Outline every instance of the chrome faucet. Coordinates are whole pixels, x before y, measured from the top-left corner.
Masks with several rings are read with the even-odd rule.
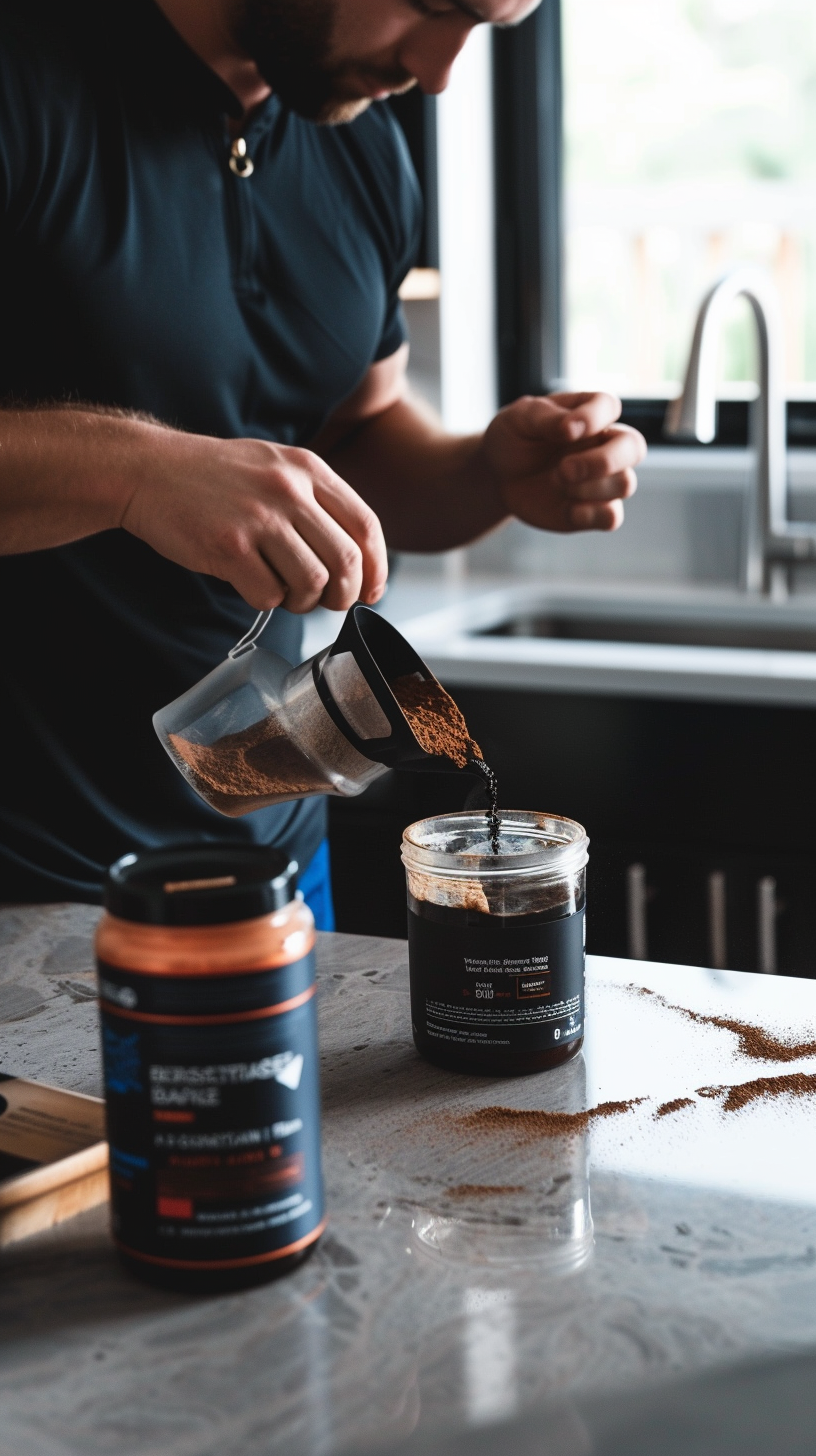
[[[756,452],[756,479],[744,517],[741,584],[745,591],[785,597],[788,590],[788,568],[794,564],[816,561],[816,527],[788,520],[786,445],[786,406],[781,374],[783,353],[781,316],[776,289],[769,275],[759,268],[743,266],[724,275],[706,295],[699,310],[682,394],[668,406],[663,430],[667,436],[710,443],[716,434],[717,353],[726,311],[737,296],[747,297],[757,325],[759,362],[759,394],[751,410],[751,439]]]

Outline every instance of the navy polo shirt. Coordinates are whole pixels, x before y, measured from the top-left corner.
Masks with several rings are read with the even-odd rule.
[[[0,8],[0,402],[72,400],[143,410],[182,430],[305,445],[376,360],[392,355],[406,337],[397,292],[418,245],[419,193],[401,134],[386,107],[376,104],[350,125],[323,128],[291,114],[272,96],[244,130],[253,174],[243,178],[230,171],[227,116],[241,114],[234,95],[187,47],[151,0],[4,0]],[[0,900],[99,899],[104,867],[125,850],[195,840],[239,839],[281,844],[305,865],[326,833],[322,800],[282,805],[233,821],[218,815],[191,793],[154,736],[150,716],[220,662],[255,616],[229,584],[182,569],[118,529],[54,550],[0,558],[0,670],[4,752],[0,777]],[[300,620],[279,610],[263,642],[294,662],[300,655]]]

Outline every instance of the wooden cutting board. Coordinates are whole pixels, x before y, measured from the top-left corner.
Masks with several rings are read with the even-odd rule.
[[[108,1199],[108,1148],[105,1138],[104,1102],[100,1099],[63,1090],[0,1072],[0,1248],[61,1222]]]

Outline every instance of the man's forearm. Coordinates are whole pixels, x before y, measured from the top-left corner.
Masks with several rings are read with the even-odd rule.
[[[495,484],[477,456],[482,437],[458,437],[447,434],[429,412],[405,398],[359,426],[344,441],[326,452],[327,462],[352,485],[379,515],[389,545],[396,550],[426,552],[443,551],[470,543],[498,526],[507,516]]]
[[[0,411],[0,555],[49,549],[119,526],[182,568],[227,580],[257,611],[281,606],[304,613],[319,604],[342,611],[359,599],[374,603],[382,593],[387,575],[387,556],[380,525],[373,511],[314,452],[255,439],[226,440],[169,429],[145,416],[80,408]]]
[[[47,409],[0,409],[0,554],[15,554],[54,547],[119,526],[141,475],[159,444],[169,433],[156,422],[122,413],[60,407]]]

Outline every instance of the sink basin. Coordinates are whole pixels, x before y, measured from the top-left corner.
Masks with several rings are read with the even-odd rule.
[[[539,638],[605,642],[640,643],[784,651],[816,651],[816,625],[782,624],[771,622],[742,622],[686,620],[677,617],[661,621],[585,612],[581,614],[551,610],[543,612],[521,612],[500,623],[480,629],[472,635],[488,637]]]
[[[578,582],[567,584],[502,586],[480,591],[474,582],[456,602],[401,623],[401,628],[443,682],[533,690],[565,691],[816,706],[816,603],[800,596],[777,602],[728,590],[663,589],[636,583],[629,585]]]

